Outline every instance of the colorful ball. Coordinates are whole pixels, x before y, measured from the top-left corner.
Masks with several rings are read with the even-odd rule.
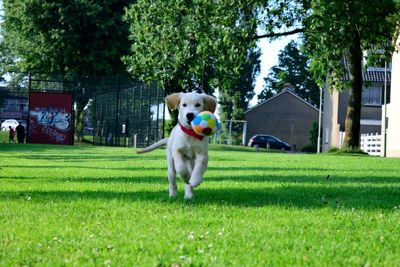
[[[204,111],[200,113],[192,120],[191,125],[195,133],[202,136],[209,136],[213,134],[220,128],[220,124],[218,120],[213,113],[212,113],[208,111]]]

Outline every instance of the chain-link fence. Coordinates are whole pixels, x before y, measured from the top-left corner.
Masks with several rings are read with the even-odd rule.
[[[221,123],[221,127],[214,135],[210,137],[210,142],[216,144],[241,145],[246,145],[248,144],[245,144],[246,136],[246,131],[247,123],[246,121],[238,120],[224,120],[219,123]]]
[[[121,75],[109,77],[69,75],[14,73],[9,73],[6,80],[0,88],[2,104],[0,108],[0,117],[2,121],[13,118],[26,122],[28,118],[28,98],[29,92],[69,92],[73,94],[75,102],[79,98],[89,98],[89,104],[84,112],[84,133],[83,140],[93,142],[94,145],[125,146],[135,146],[140,147],[149,145],[163,137],[164,127],[164,90],[160,88],[154,83],[147,84],[133,80],[128,77]],[[29,129],[29,122],[27,128]]]
[[[119,80],[115,89],[106,92],[97,94],[93,100],[93,141],[95,145],[124,146],[143,147],[157,141],[162,138],[164,129],[164,91],[156,86],[156,84],[147,84],[126,80]]]

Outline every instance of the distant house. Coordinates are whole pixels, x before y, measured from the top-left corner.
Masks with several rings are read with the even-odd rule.
[[[362,102],[360,126],[360,133],[381,133],[382,117],[382,105],[384,101],[383,97],[384,93],[385,72],[383,67],[368,68],[363,74],[363,83]],[[331,92],[330,88],[326,86],[324,89],[324,98],[323,103],[324,109],[322,131],[322,151],[324,152],[333,147],[342,148],[344,139],[345,125],[349,96],[349,92],[346,88],[340,92],[335,90]],[[390,68],[388,68],[387,77],[388,91],[390,91]],[[346,74],[343,80],[348,80],[348,74]],[[390,102],[389,97],[386,101]]]
[[[313,123],[318,122],[319,110],[315,107],[298,96],[290,90],[286,90],[257,105],[245,112],[245,119],[247,122],[246,144],[254,134],[265,134],[272,135],[290,144],[298,150],[310,143],[310,131]]]
[[[387,128],[387,132],[386,155],[389,157],[400,157],[400,55],[399,51],[400,47],[400,34],[397,40],[398,45],[396,48],[392,58],[392,68],[393,76],[391,82],[390,102],[387,106],[387,118],[388,123]],[[382,118],[384,118],[384,109],[382,112]],[[384,132],[384,129],[381,130]],[[384,140],[382,137],[382,141]],[[384,144],[381,145],[384,146]],[[383,151],[383,149],[380,150]]]
[[[0,92],[3,97],[3,102],[0,106],[0,120],[10,119],[23,120],[27,120],[28,112],[28,93],[11,92],[7,87],[0,87]]]

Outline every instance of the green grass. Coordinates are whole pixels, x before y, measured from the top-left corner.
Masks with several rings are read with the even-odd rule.
[[[0,143],[9,142],[9,132],[7,131],[0,131]]]
[[[183,201],[183,186],[180,182],[178,198],[170,200],[167,193],[165,149],[142,155],[136,155],[132,149],[84,146],[0,145],[0,266],[170,266],[174,264],[183,266],[398,266],[400,259],[400,160],[363,156],[329,155],[302,155],[256,152],[250,149],[215,146],[211,147],[209,167],[203,184],[195,190],[195,200]]]

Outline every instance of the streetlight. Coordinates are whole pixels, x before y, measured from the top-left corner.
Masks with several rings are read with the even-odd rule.
[[[319,111],[319,115],[318,130],[317,147],[317,152],[319,155],[320,151],[321,137],[321,128],[322,112],[322,88],[320,88],[320,94]]]
[[[383,135],[384,142],[383,147],[383,157],[386,157],[387,143],[387,129],[388,125],[387,114],[387,62],[385,59],[385,63],[384,76],[385,74],[384,81],[384,111],[383,132],[384,130]]]

